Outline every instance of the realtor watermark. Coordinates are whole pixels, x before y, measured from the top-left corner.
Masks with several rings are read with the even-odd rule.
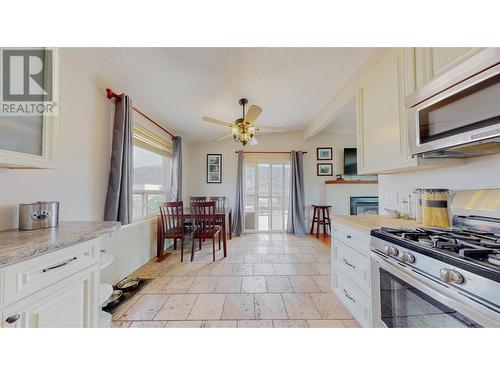
[[[0,48],[0,116],[53,116],[58,114],[58,65],[57,50],[48,48]]]

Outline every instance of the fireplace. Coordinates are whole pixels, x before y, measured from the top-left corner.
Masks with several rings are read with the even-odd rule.
[[[356,197],[350,197],[350,215],[378,215],[379,211],[378,210],[378,196],[360,196]]]

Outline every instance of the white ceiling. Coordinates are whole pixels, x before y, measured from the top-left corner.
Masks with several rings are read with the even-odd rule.
[[[100,75],[116,89],[123,90],[130,95],[135,104],[158,121],[191,140],[214,139],[226,133],[224,128],[204,123],[200,118],[207,116],[231,122],[240,117],[241,109],[238,103],[239,97],[249,98],[249,105],[256,104],[264,108],[257,125],[271,127],[284,127],[292,129],[305,128],[330,100],[373,50],[372,48],[70,48],[70,53]]]
[[[356,103],[354,97],[340,110],[338,114],[334,119],[323,131],[356,135]]]

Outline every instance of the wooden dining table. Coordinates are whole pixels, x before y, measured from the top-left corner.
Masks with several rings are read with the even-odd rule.
[[[222,223],[222,231],[223,235],[222,237],[224,257],[228,256],[227,255],[227,239],[232,239],[232,212],[231,208],[227,208],[223,209],[216,209],[215,213],[216,219]],[[158,261],[164,260],[167,254],[162,247],[163,242],[162,239],[162,233],[163,235],[161,220],[161,216],[159,213],[157,216],[157,255]],[[183,207],[183,219],[185,220],[191,218],[191,211],[190,207]]]

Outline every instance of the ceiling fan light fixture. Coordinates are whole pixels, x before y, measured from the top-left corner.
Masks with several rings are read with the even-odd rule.
[[[239,103],[242,107],[242,117],[235,120],[233,124],[208,117],[203,117],[203,120],[208,122],[226,127],[231,129],[231,133],[220,138],[224,140],[227,136],[231,136],[235,142],[239,142],[245,145],[249,143],[253,145],[258,143],[254,138],[255,133],[261,129],[254,127],[255,120],[259,117],[262,112],[262,108],[253,104],[248,111],[244,110],[249,101],[245,98],[241,98]]]

